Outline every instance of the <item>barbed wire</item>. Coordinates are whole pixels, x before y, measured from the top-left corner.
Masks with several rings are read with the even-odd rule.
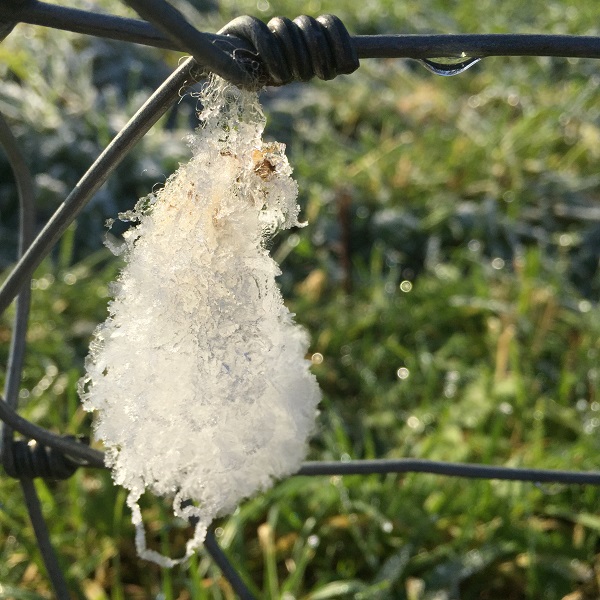
[[[117,17],[29,0],[4,0],[0,8],[0,41],[20,22],[187,52],[192,55],[156,90],[95,161],[34,240],[33,235],[34,211],[34,185],[27,164],[4,118],[0,114],[0,143],[8,157],[18,190],[20,219],[19,260],[0,288],[0,315],[18,297],[8,361],[4,397],[0,397],[0,419],[3,423],[0,451],[5,473],[20,480],[34,532],[57,599],[69,599],[69,592],[50,541],[32,478],[68,478],[78,467],[105,468],[103,453],[90,447],[85,439],[58,435],[34,424],[20,416],[16,410],[26,341],[26,329],[29,312],[31,275],[86,204],[135,145],[179,97],[182,89],[194,83],[208,70],[242,86],[279,85],[316,76],[326,80],[357,69],[361,58],[412,58],[424,60],[430,68],[443,70],[445,65],[434,60],[445,57],[459,59],[442,74],[460,72],[484,56],[544,56],[600,58],[600,38],[580,36],[495,34],[350,36],[340,20],[330,14],[315,19],[303,16],[292,21],[279,17],[266,24],[252,17],[238,17],[217,34],[197,31],[175,8],[162,0],[126,0],[146,21]],[[600,471],[584,472],[468,464],[406,458],[394,459],[305,462],[295,476],[365,475],[416,472],[458,477],[511,480],[525,482],[600,485]],[[218,544],[210,529],[204,546],[240,598],[252,599],[251,593]],[[14,439],[14,431],[35,442]]]

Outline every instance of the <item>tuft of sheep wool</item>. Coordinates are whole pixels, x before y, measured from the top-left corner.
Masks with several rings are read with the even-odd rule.
[[[79,391],[85,411],[95,411],[95,435],[103,441],[115,482],[128,490],[128,502],[137,531],[136,544],[140,556],[168,567],[182,561],[202,544],[212,519],[232,512],[242,500],[270,487],[274,481],[298,471],[307,449],[307,441],[313,429],[320,393],[307,359],[308,337],[285,306],[275,280],[280,271],[266,249],[266,243],[278,230],[298,225],[297,188],[281,144],[261,141],[265,122],[256,93],[242,91],[215,79],[202,94],[201,126],[189,139],[194,156],[171,176],[161,190],[139,201],[134,210],[120,217],[137,223],[125,233],[123,248],[126,263],[115,285],[107,321],[95,330]],[[138,500],[145,491],[172,497],[175,516],[198,519],[194,535],[188,542],[186,556],[175,561],[147,548]]]

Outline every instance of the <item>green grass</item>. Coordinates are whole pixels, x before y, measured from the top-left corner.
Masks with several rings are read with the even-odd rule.
[[[412,457],[563,469],[597,469],[600,446],[600,270],[600,226],[598,221],[600,137],[597,60],[487,59],[458,78],[435,77],[411,61],[364,61],[358,73],[329,82],[313,82],[263,94],[269,135],[287,142],[309,226],[275,242],[273,252],[282,263],[281,289],[324,361],[313,368],[325,393],[310,459]],[[217,529],[220,542],[258,598],[308,599],[590,599],[600,597],[599,491],[592,487],[458,480],[423,474],[397,476],[291,478],[243,505]],[[24,416],[63,433],[89,433],[90,419],[79,406],[75,389],[92,329],[105,317],[109,285],[119,266],[100,245],[103,220],[134,201],[186,156],[181,142],[188,114],[182,108],[173,129],[157,128],[35,275],[32,317],[22,393]],[[60,182],[70,186],[151,86],[144,71],[163,58],[175,65],[176,56],[144,52],[123,58],[123,65],[135,64],[138,80],[91,86],[107,66],[77,37],[38,32],[28,51],[17,29],[0,47],[3,65],[0,103],[32,157],[45,215],[62,199]],[[230,599],[234,594],[210,560],[201,553],[186,567],[166,571],[137,559],[123,491],[113,486],[109,474],[82,469],[69,482],[37,484],[54,542],[75,598]],[[327,0],[306,2],[272,1],[262,13],[254,2],[228,1],[198,25],[212,29],[238,14],[339,14],[351,32],[548,32],[598,35],[600,4],[587,0],[576,7],[554,0],[545,4],[485,1],[400,3],[384,0],[339,6]],[[0,598],[47,598],[52,596],[16,482],[0,481]],[[147,497],[144,506],[149,542],[157,549],[181,554],[189,529],[169,517],[168,504]],[[6,364],[10,322],[0,321],[0,364]],[[70,60],[25,56],[39,45]],[[11,204],[0,204],[3,232],[11,230]],[[12,180],[2,164],[1,188],[10,199]],[[4,265],[11,261],[8,232],[2,239]],[[50,88],[44,75],[56,77]]]

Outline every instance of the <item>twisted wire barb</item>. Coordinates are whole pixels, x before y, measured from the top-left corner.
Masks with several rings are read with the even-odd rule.
[[[254,17],[246,16],[236,18],[219,31],[219,35],[226,35],[231,54],[212,44],[205,34],[196,30],[178,10],[164,0],[123,0],[179,46],[191,53],[199,64],[224,77],[235,84],[250,88],[260,88],[266,84],[281,85],[296,80],[306,81],[316,76],[322,79],[332,79],[340,74],[353,72],[359,65],[357,53],[345,27],[339,19],[332,15],[324,15],[316,19],[303,15],[292,21],[286,18],[278,17],[266,24]],[[250,45],[251,51],[242,54],[239,48],[231,50],[231,42],[233,38],[244,40]]]
[[[266,24],[254,17],[246,16],[236,18],[219,31],[245,41],[252,45],[254,53],[258,84],[283,85],[292,81],[307,81],[316,76],[324,80],[330,80],[341,74],[350,74],[359,67],[359,59],[349,34],[340,19],[332,15],[324,15],[314,18],[303,15],[292,20],[282,17],[275,17]]]

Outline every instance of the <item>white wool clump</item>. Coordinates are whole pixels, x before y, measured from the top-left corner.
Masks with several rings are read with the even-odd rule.
[[[95,431],[106,447],[106,464],[112,468],[114,481],[129,490],[128,501],[137,530],[136,541],[139,555],[168,567],[184,560],[204,541],[207,528],[214,518],[232,512],[241,501],[300,469],[315,420],[320,393],[307,359],[308,339],[284,304],[274,278],[281,272],[264,246],[277,230],[298,225],[297,189],[282,144],[261,142],[265,122],[256,94],[244,92],[216,80],[203,93],[202,126],[189,138],[194,157],[168,179],[163,189],[139,202],[135,210],[120,217],[139,223],[126,233],[123,249],[126,263],[115,286],[107,321],[96,329],[86,362],[86,374],[80,383],[80,394],[85,410],[96,412]],[[158,495],[174,496],[174,515],[198,520],[193,538],[187,542],[187,555],[177,561],[147,549],[138,500],[147,489]]]

